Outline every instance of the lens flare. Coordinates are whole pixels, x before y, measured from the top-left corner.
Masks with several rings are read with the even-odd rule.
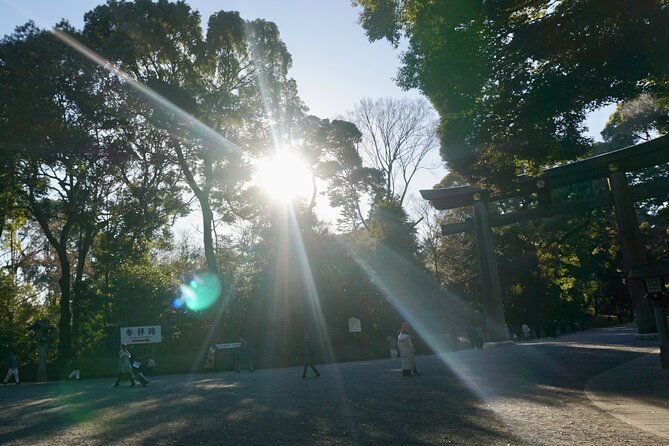
[[[182,284],[179,286],[180,290],[180,296],[174,300],[172,304],[174,308],[178,309],[184,306],[193,311],[202,311],[207,309],[213,305],[220,297],[222,289],[222,283],[218,275],[211,273],[204,273],[196,276],[187,284]]]

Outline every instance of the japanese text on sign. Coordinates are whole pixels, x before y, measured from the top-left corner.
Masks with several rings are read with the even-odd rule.
[[[161,325],[154,325],[152,326],[125,327],[121,327],[121,343],[126,344],[142,344],[161,343],[162,339],[161,334]]]

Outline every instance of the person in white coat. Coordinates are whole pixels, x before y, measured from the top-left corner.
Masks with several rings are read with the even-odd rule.
[[[18,370],[19,365],[17,357],[13,351],[10,355],[7,364],[8,370],[5,378],[4,379],[3,383],[5,386],[12,375],[14,376],[15,382],[17,385],[20,384],[19,373],[19,368]]]
[[[416,368],[415,355],[415,349],[412,338],[410,333],[408,324],[406,322],[402,324],[398,337],[397,343],[401,359],[403,377],[404,376],[420,375]]]
[[[118,373],[116,381],[113,387],[118,387],[122,375],[126,375],[130,378],[131,383],[130,387],[135,387],[135,382],[133,377],[132,368],[130,362],[131,355],[127,348],[126,344],[121,344],[121,347],[119,353]]]

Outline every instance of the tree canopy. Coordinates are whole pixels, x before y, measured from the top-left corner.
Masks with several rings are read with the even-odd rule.
[[[316,322],[342,346],[347,343],[346,318],[357,315],[366,326],[368,339],[384,339],[400,322],[397,312],[372,277],[384,260],[384,245],[389,245],[393,255],[422,272],[413,228],[399,202],[380,200],[385,173],[365,163],[359,151],[362,134],[353,123],[309,116],[288,73],[292,60],[275,24],[261,19],[245,20],[236,12],[220,11],[210,16],[204,33],[199,13],[184,2],[138,0],[133,2],[111,0],[86,13],[81,31],[62,21],[52,30],[40,29],[30,21],[0,41],[0,272],[5,314],[0,319],[0,355],[15,346],[27,358],[30,342],[23,326],[43,317],[57,327],[56,348],[51,358],[66,362],[73,352],[86,356],[105,353],[118,340],[119,326],[161,323],[168,350],[196,355],[203,342],[232,340],[244,333],[272,352],[281,335],[299,336],[302,327]],[[313,195],[291,201],[290,212],[261,194],[252,174],[261,160],[274,152],[288,149],[297,154],[312,173]],[[203,275],[216,278],[216,302],[195,310],[182,304]],[[314,209],[317,195],[322,194],[341,210],[340,228],[349,234],[335,236],[320,221]],[[202,243],[175,238],[174,220],[198,210],[202,216]],[[287,349],[274,365],[295,356],[287,342]],[[428,301],[437,295],[423,292]]]
[[[441,118],[440,131],[443,157],[451,168],[466,176],[469,182],[481,184],[500,183],[513,177],[522,169],[532,172],[546,166],[584,156],[591,147],[591,141],[583,135],[586,114],[602,105],[632,99],[644,93],[666,98],[669,93],[669,3],[665,0],[522,0],[496,0],[490,1],[448,0],[431,2],[418,0],[356,0],[353,4],[361,6],[360,21],[370,40],[386,39],[397,46],[405,35],[408,40],[408,48],[402,55],[403,65],[398,75],[398,83],[405,88],[418,88],[430,99]]]

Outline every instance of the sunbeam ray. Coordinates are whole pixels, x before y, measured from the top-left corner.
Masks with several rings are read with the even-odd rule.
[[[195,117],[152,89],[137,80],[92,50],[81,43],[65,32],[56,28],[52,28],[52,33],[61,41],[87,58],[122,80],[155,105],[164,109],[169,110],[176,115],[180,123],[186,126],[187,128],[198,132],[209,147],[221,147],[226,149],[231,153],[239,155],[241,151],[237,145],[200,121]]]
[[[268,88],[268,83],[265,78],[265,74],[261,69],[256,71],[258,86],[262,101],[265,115],[269,123],[273,142],[274,152],[279,153],[283,148],[283,143],[282,138],[284,134],[283,128],[277,129],[277,126],[281,126],[282,120],[278,119],[274,115],[267,92]],[[247,37],[253,34],[253,30],[249,23],[245,21],[245,31],[247,38],[247,43],[249,46],[251,59],[255,64],[259,59],[258,52],[254,42]]]
[[[444,328],[443,313],[440,308],[435,307],[433,299],[424,296],[424,291],[410,280],[409,275],[416,272],[417,267],[384,245],[379,248],[381,253],[372,266],[368,260],[362,258],[350,245],[340,240],[348,254],[360,267],[371,281],[379,290],[383,296],[416,331],[432,351],[441,352],[449,350],[443,337],[436,335]],[[463,383],[483,402],[487,401],[487,397],[479,385],[460,369],[453,367],[447,355],[439,354],[441,361],[454,372]],[[459,306],[458,311],[468,311],[469,307],[464,301],[451,293],[451,300]]]
[[[296,268],[300,283],[296,288],[301,291],[298,299],[285,302],[300,306],[303,311],[299,311],[305,331],[309,331],[309,322],[312,321],[317,332],[312,334],[312,338],[317,338],[320,343],[321,351],[325,352],[326,362],[334,362],[336,359],[321,306],[318,290],[313,276],[308,253],[301,232],[299,221],[292,203],[287,203],[282,209],[284,213],[280,228],[281,234],[280,248],[283,252],[278,257],[284,264],[285,270],[280,270],[284,277],[291,276],[295,272],[291,268]],[[358,437],[358,430],[351,417],[354,412],[349,403],[349,399],[338,368],[333,367],[328,370],[335,373],[326,379],[334,379],[337,391],[341,397],[337,399],[339,403],[342,417],[348,424],[348,430],[356,441]],[[308,317],[310,321],[304,320]]]

